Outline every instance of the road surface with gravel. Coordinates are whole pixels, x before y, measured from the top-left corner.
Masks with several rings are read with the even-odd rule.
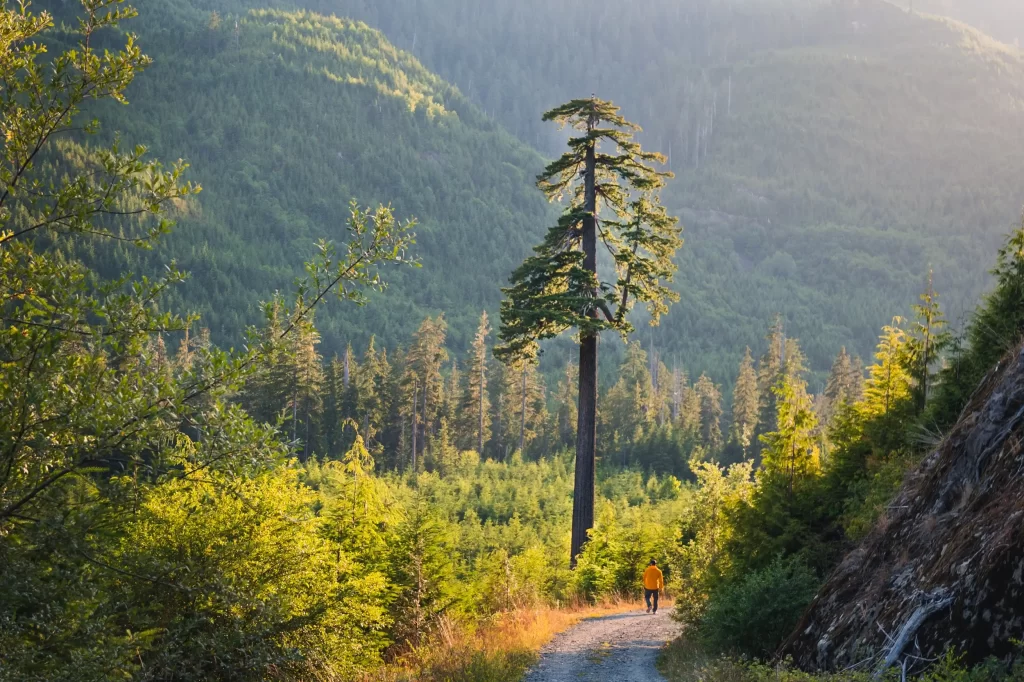
[[[679,634],[681,626],[670,618],[669,610],[663,610],[654,616],[640,611],[586,620],[558,636],[541,651],[540,662],[526,675],[525,682],[634,682],[663,681],[655,666],[660,649]]]

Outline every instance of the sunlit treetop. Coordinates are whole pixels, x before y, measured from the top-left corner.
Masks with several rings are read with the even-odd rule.
[[[676,270],[672,257],[683,241],[677,219],[666,214],[658,193],[672,173],[658,171],[651,165],[665,163],[663,155],[644,151],[632,136],[641,129],[618,114],[620,108],[609,102],[591,98],[574,100],[545,114],[544,119],[580,132],[568,141],[569,150],[548,166],[538,178],[538,186],[552,202],[569,197],[569,205],[531,256],[514,272],[502,306],[501,346],[495,352],[506,360],[536,355],[538,342],[574,328],[585,335],[613,329],[624,335],[634,330],[627,317],[636,300],[646,304],[654,325],[678,295],[668,287]],[[602,279],[593,263],[587,264],[584,243],[585,223],[592,215],[596,221],[597,239],[611,257],[614,276]],[[586,179],[591,166],[593,170],[594,205],[588,210]]]

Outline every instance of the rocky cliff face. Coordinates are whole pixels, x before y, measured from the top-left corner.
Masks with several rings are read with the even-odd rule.
[[[806,670],[871,669],[896,664],[913,670],[951,647],[965,654],[969,664],[993,655],[1004,656],[1014,651],[1013,639],[1024,639],[1024,348],[1019,348],[988,376],[951,433],[911,476],[883,519],[860,547],[847,556],[826,583],[781,652]]]

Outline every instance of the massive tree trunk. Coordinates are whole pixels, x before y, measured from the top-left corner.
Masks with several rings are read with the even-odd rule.
[[[579,400],[573,514],[570,564],[573,568],[594,524],[596,463],[596,414],[598,391],[598,339],[595,333],[580,334]],[[596,178],[596,152],[593,142],[587,152],[585,198],[587,214],[583,221],[582,238],[585,268],[596,275],[597,269]],[[598,314],[595,308],[589,314],[596,318]],[[598,297],[595,289],[592,296]]]

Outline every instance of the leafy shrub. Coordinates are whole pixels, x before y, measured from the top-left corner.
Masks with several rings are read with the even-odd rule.
[[[881,462],[874,472],[870,472],[870,478],[862,478],[853,487],[854,493],[847,502],[845,512],[841,520],[848,537],[856,541],[863,539],[876,525],[890,503],[899,491],[908,472],[919,463],[920,457],[914,453],[898,452],[891,455],[891,459]]]
[[[798,561],[778,559],[765,568],[748,574],[733,582],[727,583],[712,592],[705,612],[698,625],[699,634],[709,648],[729,653],[761,657],[771,655],[794,626],[802,611],[814,596],[819,581],[810,569]]]
[[[386,577],[359,564],[359,557],[323,536],[324,519],[312,513],[317,494],[299,484],[297,470],[284,467],[252,479],[229,479],[210,474],[205,481],[171,481],[155,487],[143,501],[120,542],[103,561],[122,569],[122,575],[108,575],[106,608],[114,609],[119,630],[152,632],[156,636],[136,653],[142,669],[137,679],[264,680],[271,669],[283,680],[352,675],[376,663],[388,621],[384,600]]]

